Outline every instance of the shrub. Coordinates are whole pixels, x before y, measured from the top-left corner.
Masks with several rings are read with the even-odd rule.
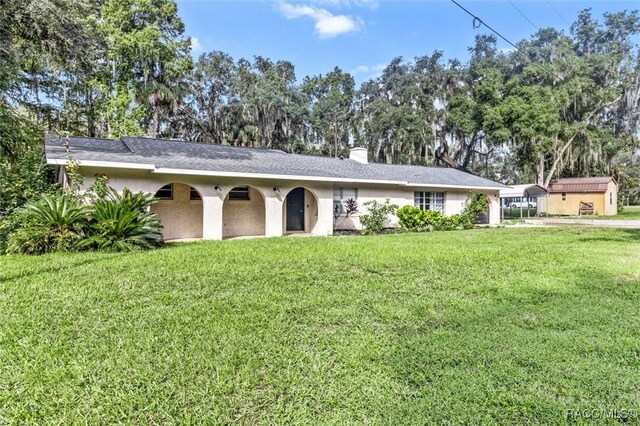
[[[6,226],[11,228],[6,243],[6,251],[10,253],[39,254],[55,251],[68,251],[74,249],[77,243],[83,236],[86,229],[87,219],[87,209],[82,206],[78,198],[64,194],[44,194],[39,200],[28,202],[23,208],[19,209],[9,218]]]
[[[384,227],[384,223],[388,220],[388,216],[395,213],[398,208],[396,204],[391,204],[389,199],[386,199],[385,203],[380,203],[374,200],[364,203],[364,206],[367,207],[367,214],[360,215],[360,221],[363,226],[363,233],[368,234],[380,232]]]
[[[352,198],[349,198],[345,203],[345,215],[346,217],[350,217],[350,216],[358,211],[358,204],[356,200]]]
[[[443,220],[443,216],[441,212],[432,210],[428,210],[424,212],[425,224],[435,230],[439,230]]]
[[[91,213],[92,219],[90,235],[82,240],[78,245],[81,247],[111,251],[131,251],[137,249],[148,249],[160,246],[163,242],[161,230],[162,226],[155,214],[143,210],[137,206],[146,196],[145,194],[133,194],[133,197],[125,196],[114,199],[98,199],[92,207]]]
[[[425,220],[425,212],[419,208],[411,205],[405,205],[405,206],[397,210],[396,214],[399,219],[399,223],[401,227],[407,230],[414,231],[418,231],[424,229],[426,225]]]
[[[153,195],[140,192],[134,193],[125,187],[121,194],[107,186],[102,197],[95,200],[91,208],[91,234],[80,242],[80,247],[113,251],[129,251],[137,249],[148,249],[160,246],[163,242],[162,233],[162,226],[156,215],[147,211],[150,206],[157,201]]]
[[[358,212],[358,204],[356,200],[351,198],[344,202],[344,206],[345,219],[350,217],[354,213]],[[341,212],[340,205],[336,204],[334,207],[334,221],[340,218]]]
[[[44,193],[54,194],[59,187],[55,182],[55,175],[52,167],[47,165],[44,159],[44,154],[39,150],[28,150],[20,154],[14,162],[7,162],[0,160],[0,219],[4,216],[8,217],[15,210],[21,207],[27,202],[37,199]]]
[[[463,216],[462,221],[463,227],[466,229],[472,228],[476,221],[476,217],[481,214],[486,213],[489,205],[489,200],[487,196],[477,191],[472,190],[465,201],[463,211],[461,216]]]
[[[24,207],[15,211],[11,216],[0,223],[0,250],[11,253],[40,254],[57,251],[67,251],[81,249],[100,249],[112,251],[126,251],[156,247],[162,244],[162,225],[155,215],[147,211],[149,206],[155,202],[155,198],[150,194],[134,193],[125,188],[121,194],[111,188],[104,188],[100,191],[90,191],[85,198],[67,193],[62,193],[51,195],[44,194],[39,200],[27,203]],[[89,206],[84,206],[82,200],[90,202]]]

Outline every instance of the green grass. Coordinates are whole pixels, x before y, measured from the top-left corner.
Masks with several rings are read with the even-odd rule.
[[[591,220],[640,220],[640,206],[625,206],[623,210],[614,216],[595,215],[573,216],[548,216],[551,218],[580,219]]]
[[[640,231],[612,229],[495,229],[370,237],[287,238],[182,244],[146,253],[114,254],[71,254],[0,258],[0,423],[166,424],[171,423],[313,424],[538,423],[564,423],[566,409],[640,409]]]
[[[609,218],[621,219],[634,220],[640,220],[640,206],[624,206],[623,210],[617,215]],[[601,218],[606,218],[605,216]]]

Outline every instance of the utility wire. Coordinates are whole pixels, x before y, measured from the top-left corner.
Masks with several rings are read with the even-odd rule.
[[[553,5],[549,0],[545,0],[546,2],[554,11],[565,23],[566,24],[570,26],[571,25],[564,17]]]
[[[523,51],[517,46],[501,34],[486,23],[479,17],[475,15],[457,2],[456,0],[450,0],[455,4],[473,18],[473,26],[475,30],[481,26],[485,26],[487,28],[506,42],[520,52],[526,55],[524,51]]]
[[[511,0],[507,0],[511,5],[520,15],[524,17],[524,19],[528,21],[536,30],[539,30],[539,27],[534,24],[520,8],[517,7]]]
[[[455,0],[449,0],[473,18],[473,25],[474,29],[484,26],[514,48],[523,55],[526,59],[530,61],[528,54],[504,36],[494,29],[480,18],[471,12],[460,4]],[[553,70],[552,70],[544,64],[533,62],[532,63],[542,67],[552,74],[555,74]]]

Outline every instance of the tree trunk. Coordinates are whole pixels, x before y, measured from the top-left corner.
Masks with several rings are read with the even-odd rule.
[[[544,170],[545,162],[544,153],[540,152],[537,154],[538,158],[538,163],[536,173],[536,184],[544,187]]]
[[[157,136],[158,122],[158,108],[154,106],[154,111],[153,111],[151,123],[149,131],[149,134],[151,138],[156,138]]]
[[[544,182],[545,182],[544,187],[547,188],[552,178],[556,171],[562,157],[579,133],[579,130],[576,130],[573,134],[562,147],[556,155],[555,159]],[[587,115],[581,122],[586,125],[593,116],[599,111],[615,103],[621,99],[622,94],[613,100],[605,104],[601,104],[597,106],[590,112]]]

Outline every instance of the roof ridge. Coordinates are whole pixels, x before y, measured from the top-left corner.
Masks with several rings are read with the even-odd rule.
[[[268,148],[248,147],[222,144],[218,143],[213,143],[193,141],[189,141],[177,139],[157,138],[153,138],[145,136],[124,136],[120,138],[123,139],[140,139],[163,142],[174,142],[186,144],[208,146],[214,146],[218,147],[239,149],[252,150],[256,150],[262,152],[271,152],[291,155],[291,154],[279,149]]]

